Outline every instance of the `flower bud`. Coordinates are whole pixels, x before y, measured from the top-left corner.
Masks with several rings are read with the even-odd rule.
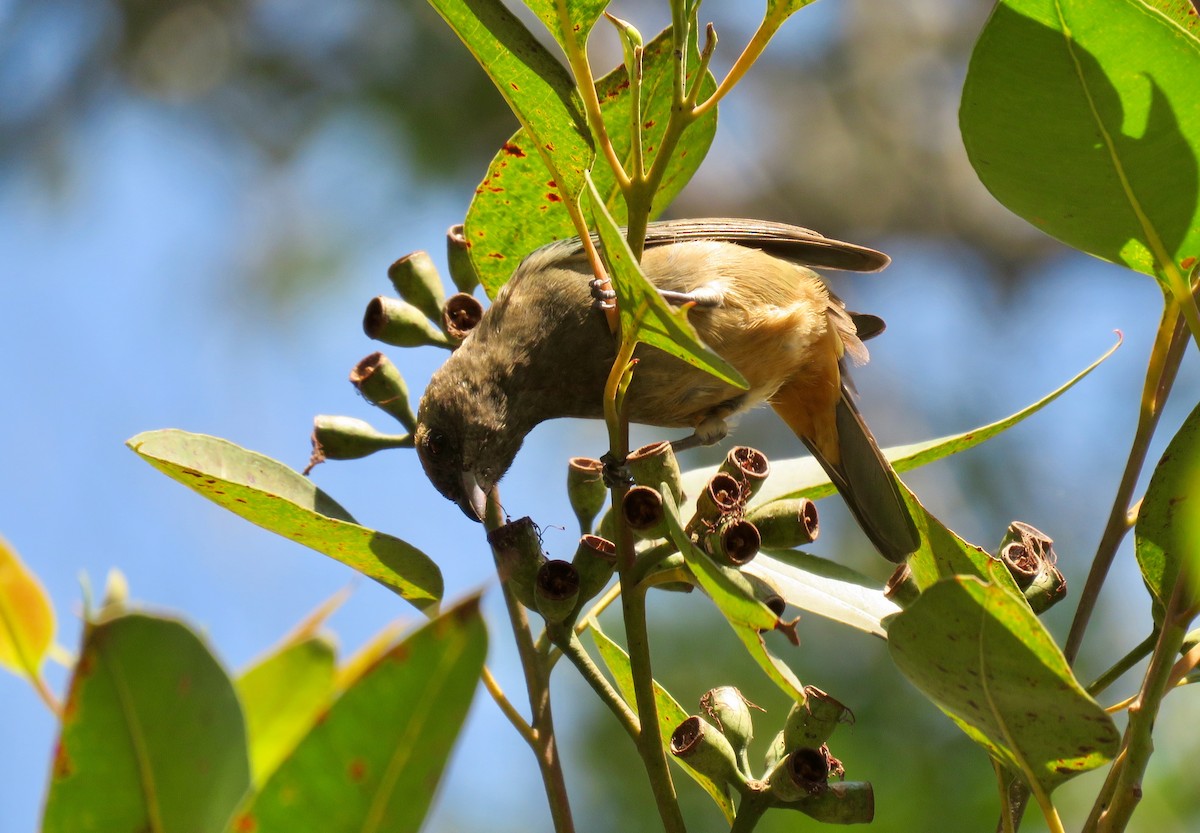
[[[567,494],[580,526],[581,535],[592,532],[594,522],[608,495],[608,489],[603,480],[603,465],[598,459],[583,457],[574,457],[568,461]]]
[[[669,442],[663,441],[642,446],[629,454],[626,460],[626,466],[635,483],[658,490],[664,482],[668,485],[669,495],[678,507],[687,499],[683,491],[680,469],[672,448]]]
[[[614,572],[616,564],[616,547],[613,542],[602,537],[586,534],[581,537],[572,562],[579,576],[579,586],[578,597],[581,604],[594,597],[604,589]]]
[[[728,739],[714,727],[698,716],[691,716],[681,723],[672,734],[670,741],[670,750],[673,755],[685,762],[693,769],[706,775],[719,783],[742,787],[746,782],[746,778],[739,770],[735,753]]]
[[[753,736],[753,722],[749,703],[737,688],[730,686],[723,686],[709,690],[701,699],[700,706],[730,743],[735,753],[740,771],[748,778],[752,775],[748,758],[748,749]]]
[[[412,410],[406,383],[398,368],[382,353],[376,352],[360,361],[351,372],[349,379],[363,397],[396,419],[411,432],[415,429],[417,420]]]
[[[636,484],[627,491],[622,501],[622,512],[628,525],[636,536],[643,539],[657,539],[667,537],[668,531],[662,496],[655,488]]]
[[[523,517],[488,532],[487,537],[493,552],[500,581],[510,588],[518,600],[527,608],[538,610],[534,590],[535,580],[541,565],[547,562],[541,550],[541,545],[536,527],[530,517]]]
[[[794,703],[787,717],[784,728],[785,744],[790,750],[799,747],[819,747],[827,741],[842,718],[849,713],[847,707],[821,690],[809,685],[804,688],[805,700]]]
[[[536,607],[548,623],[562,623],[575,611],[580,591],[580,576],[575,567],[569,562],[561,560],[550,560],[541,564],[535,577],[534,592]]]
[[[404,256],[393,263],[388,270],[388,277],[401,298],[422,312],[427,319],[435,322],[440,320],[444,298],[444,292],[441,278],[436,267],[428,253],[424,251],[416,251]]]
[[[483,314],[482,304],[473,296],[465,293],[457,293],[449,298],[442,309],[440,319],[443,332],[456,344],[460,344],[479,323]]]
[[[758,528],[763,549],[787,549],[810,543],[816,539],[819,533],[819,524],[816,503],[806,498],[799,498],[774,501],[754,508],[747,513],[746,518]]]
[[[479,280],[470,256],[469,245],[464,235],[464,228],[462,224],[457,224],[449,228],[447,232],[447,262],[452,281],[459,291],[465,293],[472,293],[479,284]]]
[[[706,551],[717,561],[732,567],[741,567],[748,563],[757,555],[761,544],[759,533],[754,524],[744,519],[727,519],[719,523],[717,528],[705,535],[704,544]]]
[[[769,460],[761,451],[745,446],[735,446],[728,454],[720,466],[719,471],[729,474],[739,481],[742,488],[742,501],[747,502],[758,492],[770,472]]]
[[[314,419],[314,429],[312,435],[312,454],[306,474],[316,465],[328,459],[339,460],[358,459],[384,449],[413,446],[412,434],[392,435],[380,432],[364,420],[346,416],[317,415]]]
[[[453,345],[445,334],[437,327],[415,306],[403,300],[379,296],[369,302],[363,317],[363,331],[370,338],[393,346],[410,347],[431,345],[449,348]]]

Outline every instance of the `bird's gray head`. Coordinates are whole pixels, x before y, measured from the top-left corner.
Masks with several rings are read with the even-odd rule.
[[[508,421],[508,398],[493,379],[476,380],[457,359],[464,348],[460,347],[447,363],[435,373],[421,400],[418,410],[418,422],[414,435],[415,447],[427,476],[439,492],[456,503],[469,518],[479,521],[484,517],[487,494],[510,467],[526,433]]]

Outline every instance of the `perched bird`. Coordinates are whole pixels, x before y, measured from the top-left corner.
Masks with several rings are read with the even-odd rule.
[[[702,340],[744,376],[750,388],[737,389],[653,347],[641,344],[625,403],[630,421],[657,426],[693,428],[695,440],[708,445],[726,436],[728,419],[762,402],[768,402],[824,467],[863,530],[882,554],[897,563],[918,547],[918,538],[891,469],[855,407],[845,373],[847,362],[867,361],[863,339],[883,330],[880,318],[851,314],[808,266],[867,272],[883,269],[891,260],[881,252],[830,239],[800,227],[752,220],[704,219],[650,224],[641,265],[646,276],[670,303],[696,302],[688,316]],[[602,418],[604,387],[615,357],[615,341],[591,291],[592,272],[578,239],[550,243],[525,258],[470,335],[433,376],[419,405],[415,444],[426,473],[436,488],[475,520],[483,517],[484,497],[509,468],[526,435],[540,422],[557,417]]]

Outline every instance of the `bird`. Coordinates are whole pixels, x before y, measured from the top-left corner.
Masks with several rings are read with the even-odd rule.
[[[870,541],[883,556],[898,564],[919,547],[919,538],[893,472],[856,406],[847,367],[869,359],[863,341],[883,330],[882,318],[850,312],[812,268],[875,272],[891,263],[883,252],[832,239],[806,228],[762,220],[711,218],[649,223],[640,265],[645,276],[670,304],[692,304],[688,319],[703,342],[742,374],[749,387],[739,389],[652,346],[640,343],[624,404],[630,422],[693,430],[690,441],[707,445],[725,438],[732,418],[762,403],[769,404],[821,464]],[[538,423],[555,418],[603,418],[603,396],[617,346],[593,288],[593,272],[579,238],[552,242],[525,256],[470,334],[432,376],[419,404],[413,441],[426,475],[439,492],[459,505],[468,518],[483,519],[486,495],[512,465],[525,437]]]

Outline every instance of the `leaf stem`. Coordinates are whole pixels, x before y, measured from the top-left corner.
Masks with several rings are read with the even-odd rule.
[[[1158,639],[1158,633],[1157,629],[1086,687],[1087,694],[1094,697],[1102,692],[1142,659],[1149,655]]]
[[[631,711],[625,701],[604,676],[586,651],[573,629],[551,629],[553,640],[596,693],[601,700],[613,713],[636,744],[641,730],[637,716]]]
[[[536,649],[525,610],[515,596],[509,583],[500,580],[501,588],[525,678],[531,711],[530,729],[533,739],[531,746],[538,764],[547,798],[555,833],[571,833],[575,830],[555,736],[549,689],[549,674],[542,657]],[[493,488],[488,496],[485,527],[490,531],[503,523],[503,514],[497,489]]]
[[[1119,546],[1132,524],[1129,514],[1133,494],[1144,465],[1149,445],[1178,370],[1186,343],[1186,326],[1178,305],[1167,299],[1151,353],[1144,383],[1138,421],[1125,469],[1074,616],[1064,648],[1064,654],[1069,663],[1075,663],[1086,629]]]
[[[692,110],[692,116],[697,119],[710,111],[743,78],[761,55],[771,39],[781,26],[786,16],[772,15],[768,13],[763,19],[756,31],[724,78],[711,96]]]
[[[537,737],[531,726],[525,720],[508,699],[489,668],[485,665],[482,672],[482,679],[485,687],[502,712],[529,746],[536,751],[537,747]]]

